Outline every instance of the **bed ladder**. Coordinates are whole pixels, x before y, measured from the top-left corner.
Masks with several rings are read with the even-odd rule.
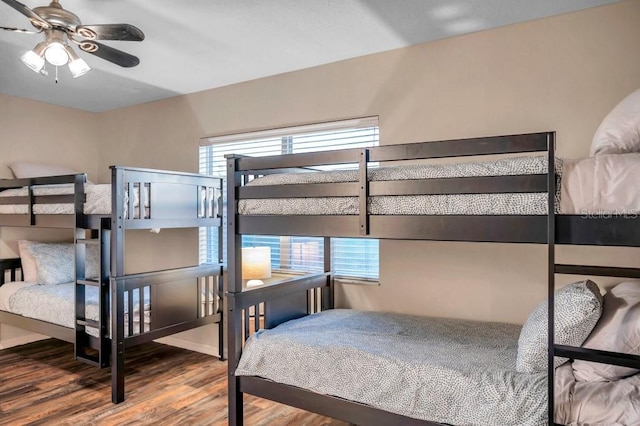
[[[76,260],[75,303],[75,359],[102,368],[108,367],[110,363],[109,313],[109,264],[110,242],[110,217],[100,219],[100,228],[88,230],[83,228],[75,228],[75,256]],[[86,301],[87,287],[93,287],[98,289],[99,321],[86,319]],[[100,277],[86,277],[86,267],[87,249],[91,246],[98,246]],[[88,326],[99,331],[99,338],[94,337],[87,333]]]

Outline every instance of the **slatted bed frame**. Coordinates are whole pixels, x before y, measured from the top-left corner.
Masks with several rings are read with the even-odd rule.
[[[240,359],[244,342],[252,331],[250,317],[262,318],[263,323],[254,322],[253,329],[274,327],[282,322],[333,307],[334,282],[330,261],[330,237],[358,237],[393,239],[546,244],[548,248],[549,346],[549,424],[554,422],[554,357],[559,356],[640,368],[640,357],[558,345],[554,341],[554,295],[556,274],[596,275],[640,278],[640,269],[556,264],[555,244],[610,246],[640,246],[640,219],[623,215],[598,218],[555,214],[555,196],[548,197],[548,215],[422,216],[380,216],[368,214],[366,197],[378,195],[453,194],[540,192],[556,194],[555,165],[546,174],[487,177],[470,177],[379,182],[367,182],[367,167],[370,162],[390,163],[395,161],[537,152],[547,153],[549,166],[555,164],[555,132],[542,133],[515,135],[383,146],[369,148],[263,157],[230,156],[227,161],[228,291],[227,295],[229,380],[229,425],[243,425],[243,393],[251,394],[355,424],[398,425],[432,425],[436,424],[387,412],[362,404],[251,376],[235,376],[234,371]],[[324,237],[324,272],[294,277],[279,284],[243,290],[241,276],[241,236],[246,235],[291,235]],[[237,209],[238,201],[251,198],[312,197],[318,196],[359,196],[359,215],[293,216],[240,215]],[[248,177],[325,165],[359,163],[359,181],[347,183],[257,186],[243,186]]]
[[[187,173],[126,167],[112,166],[111,195],[112,211],[110,215],[84,215],[86,174],[10,180],[0,180],[0,189],[28,187],[28,195],[21,197],[0,197],[0,204],[28,204],[28,214],[0,214],[0,226],[64,228],[73,230],[76,251],[75,314],[75,329],[69,328],[7,312],[0,311],[0,322],[69,342],[74,343],[76,359],[101,368],[111,367],[112,400],[115,404],[124,401],[124,358],[126,349],[159,338],[207,324],[218,324],[220,349],[223,343],[222,262],[211,264],[134,274],[124,274],[126,231],[134,229],[181,228],[212,226],[222,228],[222,212],[216,213],[214,193],[221,194],[223,179]],[[85,278],[85,260],[86,248],[90,243],[100,246],[100,277],[96,279]],[[88,285],[99,288],[99,321],[85,319],[85,290]],[[0,285],[19,277],[20,259],[0,260]],[[70,203],[74,205],[74,214],[34,214],[34,205]],[[52,184],[72,184],[75,193],[67,195],[34,195],[34,190],[40,186]],[[151,305],[151,320],[148,331],[141,330],[144,322],[143,295],[145,287],[149,289]],[[139,318],[141,329],[133,332],[134,295],[140,298]],[[88,335],[86,327],[99,329],[99,337]],[[134,206],[133,195],[136,190],[139,194],[140,202]],[[129,311],[129,321],[125,322],[125,310]],[[125,307],[125,294],[128,302]]]

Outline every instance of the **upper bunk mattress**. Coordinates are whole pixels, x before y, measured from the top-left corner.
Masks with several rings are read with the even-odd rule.
[[[85,195],[85,201],[83,209],[84,214],[89,215],[110,215],[112,208],[111,184],[95,184],[87,183],[84,185]],[[75,211],[73,203],[54,203],[50,204],[41,203],[33,205],[33,210],[34,214],[74,214]],[[35,196],[58,195],[70,195],[74,194],[74,184],[60,184],[58,185],[42,185],[34,188],[33,193]],[[0,204],[0,214],[28,214],[28,204]],[[0,192],[0,197],[12,197],[21,196],[23,197],[28,195],[28,188],[20,188],[10,189]],[[134,187],[133,196],[134,218],[139,218],[139,199],[140,187]],[[149,188],[145,186],[145,217],[149,216]],[[129,199],[128,190],[124,190],[124,206],[128,205]],[[125,208],[123,214],[126,219],[128,216],[128,209]]]
[[[509,324],[422,317],[397,314],[348,310],[330,310],[285,323],[271,330],[261,330],[250,337],[245,346],[236,374],[259,377],[329,395],[340,397],[406,416],[448,424],[481,425],[547,425],[547,372],[529,374],[517,372],[515,367],[520,326]],[[556,369],[556,422],[569,425],[590,424],[625,425],[640,424],[640,373],[614,382],[580,382],[575,379],[571,365],[566,363]]]
[[[640,195],[636,183],[640,178],[640,153],[604,155],[577,160],[556,160],[557,189],[556,194],[556,213],[585,215],[620,214],[637,214],[640,210]],[[368,197],[368,212],[373,215],[546,215],[548,208],[546,193],[492,193],[486,194],[420,195],[378,196]],[[444,178],[541,174],[547,173],[547,156],[520,156],[487,161],[439,164],[428,164],[375,168],[368,170],[368,180],[373,181],[383,181]],[[241,199],[238,204],[238,212],[242,215],[357,215],[359,211],[359,201],[357,197],[322,197],[316,198]],[[358,170],[335,171],[268,175],[252,181],[247,185],[276,185],[351,182],[358,182]]]
[[[84,206],[84,213],[91,215],[107,215],[111,214],[111,184],[84,184],[86,199]],[[60,204],[35,204],[32,211],[36,214],[74,214],[74,207],[73,203],[62,203]],[[74,184],[62,184],[60,185],[43,185],[34,188],[34,195],[66,195],[74,193]],[[28,205],[24,204],[0,204],[0,214],[28,214]],[[17,188],[15,189],[10,189],[0,192],[0,197],[28,196],[28,192],[27,188]]]

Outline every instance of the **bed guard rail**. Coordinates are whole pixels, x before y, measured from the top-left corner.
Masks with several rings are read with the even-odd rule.
[[[248,288],[240,292],[230,292],[226,294],[229,313],[240,310],[242,319],[242,327],[237,323],[238,328],[243,330],[242,342],[246,340],[252,333],[257,331],[261,328],[272,328],[286,321],[333,308],[333,299],[331,295],[333,283],[333,275],[330,271],[323,273],[313,273],[287,278],[272,284],[266,284],[260,287]]]
[[[497,176],[459,177],[426,179],[374,181],[367,179],[371,164],[433,159],[540,152],[547,152],[549,165],[554,165],[555,132],[537,133],[380,146],[368,148],[259,157],[227,156],[228,178],[236,181],[233,186],[227,185],[233,203],[245,199],[302,198],[313,197],[358,197],[358,215],[289,215],[285,223],[279,215],[242,215],[238,220],[238,232],[242,234],[259,234],[334,236],[409,239],[443,239],[481,241],[487,236],[485,231],[476,237],[468,219],[448,216],[451,226],[445,229],[439,225],[439,216],[421,216],[419,221],[412,215],[378,216],[369,214],[367,201],[369,197],[391,195],[491,194],[500,193],[555,193],[555,187],[550,189],[550,173]],[[292,170],[310,172],[315,166],[358,164],[358,180],[353,182],[288,184],[246,186],[249,177]],[[546,220],[540,215],[535,231],[530,230],[521,236],[510,234],[500,235],[500,229],[517,227],[506,227],[502,220],[517,221],[523,217],[494,216],[496,223],[488,223],[495,241],[521,240],[525,242],[545,243]],[[492,222],[491,216],[484,216],[481,220]]]
[[[219,226],[222,215],[222,195],[223,179],[199,174],[117,166],[111,166],[112,174],[112,206],[114,207],[113,224],[128,229],[178,228],[207,226]]]
[[[124,401],[124,380],[125,376],[124,353],[126,348],[135,345],[203,325],[215,323],[219,324],[219,344],[222,349],[223,339],[222,327],[223,301],[222,264],[206,264],[204,265],[120,276],[110,278],[111,301],[111,360],[112,400],[115,404]],[[138,311],[140,325],[145,324],[145,309],[141,308],[145,297],[145,291],[149,291],[151,303],[149,329],[139,334],[134,334],[132,315],[129,315],[129,320],[125,325],[125,294],[128,294],[126,308],[129,313],[134,313],[134,295],[138,297],[140,307]]]
[[[111,310],[117,314],[113,318],[112,329],[126,341],[125,346],[129,346],[160,337],[193,328],[192,322],[200,322],[204,325],[218,320],[222,310],[222,264],[204,264],[203,265],[134,274],[110,278],[111,286]],[[132,319],[127,324],[126,334],[130,337],[125,338],[125,324],[114,323],[117,319],[124,318],[124,311],[134,312],[134,301],[139,300],[141,304],[146,299],[150,299],[152,305],[150,323],[150,330],[138,333],[134,332]],[[137,313],[140,324],[145,324],[145,309],[139,309]],[[155,312],[171,314],[166,319],[154,314]],[[162,290],[165,286],[169,290]]]
[[[21,269],[21,263],[20,258],[8,258],[6,259],[0,259],[0,286],[7,282],[11,282],[15,281],[19,277],[18,273]]]
[[[74,215],[36,215],[34,206],[40,204],[73,204],[75,215],[82,221],[84,203],[86,198],[84,188],[87,178],[86,174],[80,172],[79,174],[16,179],[0,180],[0,190],[26,188],[26,195],[0,196],[0,205],[26,205],[28,214],[4,214],[0,216],[0,224],[8,226],[74,227]],[[51,185],[63,185],[65,184],[72,186],[73,190],[62,194],[38,194],[36,189]]]

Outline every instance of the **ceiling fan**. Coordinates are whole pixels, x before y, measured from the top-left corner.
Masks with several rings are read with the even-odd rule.
[[[75,78],[85,74],[91,69],[85,61],[78,56],[68,43],[70,41],[78,46],[81,50],[123,67],[133,67],[139,65],[139,58],[127,53],[95,41],[97,40],[144,41],[144,33],[135,26],[128,24],[107,24],[83,25],[77,15],[62,8],[58,0],[52,0],[48,6],[37,7],[32,9],[15,0],[0,0],[29,18],[36,31],[30,31],[25,29],[0,26],[4,30],[22,33],[33,34],[44,33],[45,40],[37,44],[34,49],[25,53],[20,59],[33,71],[46,75],[45,60],[56,67],[68,64],[71,74]]]

